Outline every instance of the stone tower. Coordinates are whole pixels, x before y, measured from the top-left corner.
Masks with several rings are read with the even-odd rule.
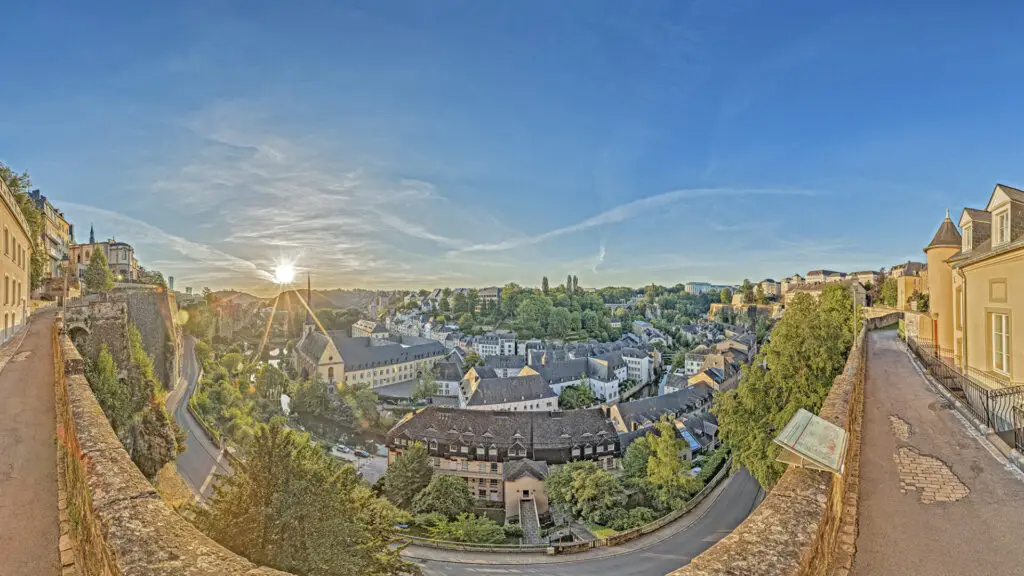
[[[311,276],[307,273],[307,293],[306,297],[307,313],[303,328],[303,335],[308,334],[314,331],[315,327],[315,322],[311,313],[312,305]]]
[[[927,256],[929,301],[930,315],[936,322],[938,332],[936,338],[939,348],[947,354],[951,354],[954,346],[953,279],[951,265],[945,261],[961,250],[961,236],[956,226],[951,220],[947,209],[945,218],[940,225],[932,240],[924,250]]]

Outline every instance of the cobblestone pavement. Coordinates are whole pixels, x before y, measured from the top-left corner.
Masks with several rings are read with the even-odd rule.
[[[0,472],[0,576],[48,576],[60,573],[58,550],[59,536],[55,428],[55,404],[51,337],[52,312],[44,312],[35,317],[29,326],[0,349]]]
[[[1024,477],[935,392],[892,331],[870,332],[860,473],[859,531],[852,573],[859,576],[892,575],[910,576],[921,575],[935,576],[972,574],[997,575],[1023,574],[1020,546],[1024,539]]]

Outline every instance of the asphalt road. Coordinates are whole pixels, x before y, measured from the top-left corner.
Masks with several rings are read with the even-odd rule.
[[[611,557],[559,563],[508,565],[491,565],[452,563],[417,560],[426,576],[447,575],[470,576],[513,574],[551,575],[556,576],[612,574],[617,575],[629,574],[663,576],[681,567],[735,529],[752,511],[762,498],[758,484],[745,469],[731,478],[716,503],[690,526],[662,541],[641,549]]]
[[[188,400],[194,392],[197,384],[200,370],[194,352],[194,338],[185,335],[183,346],[182,373],[178,385],[167,397],[167,407],[177,422],[187,433],[187,450],[176,458],[176,467],[179,474],[197,497],[204,502],[212,493],[213,478],[217,473],[230,475],[232,471],[226,457],[205,435],[201,427],[186,407]]]

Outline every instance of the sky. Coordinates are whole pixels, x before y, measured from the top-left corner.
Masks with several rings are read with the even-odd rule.
[[[318,287],[427,288],[558,282],[572,272],[584,286],[775,279],[812,269],[865,270],[917,259],[949,208],[955,216],[964,205],[983,207],[997,182],[1024,188],[1024,116],[1024,46],[1011,33],[1024,19],[1024,3],[707,1],[447,1],[56,3],[42,1],[7,4],[0,48],[5,89],[0,90],[0,160],[22,171],[74,222],[77,241],[112,237],[132,243],[142,264],[176,278],[175,286],[275,290],[268,273],[278,261],[290,261]]]

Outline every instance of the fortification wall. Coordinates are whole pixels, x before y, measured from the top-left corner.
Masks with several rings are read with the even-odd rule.
[[[863,413],[864,376],[867,358],[866,332],[890,325],[903,316],[899,311],[867,319],[841,374],[836,377],[819,416],[847,430],[850,435],[843,476],[790,466],[763,503],[735,530],[686,566],[674,572],[671,576],[724,576],[728,575],[765,576],[846,575],[852,566],[856,539],[856,522],[859,493],[860,436]]]
[[[58,453],[66,494],[78,574],[90,576],[289,576],[283,572],[255,565],[214,542],[176,513],[165,503],[133,463],[109,424],[83,375],[84,362],[58,321],[54,330]]]

